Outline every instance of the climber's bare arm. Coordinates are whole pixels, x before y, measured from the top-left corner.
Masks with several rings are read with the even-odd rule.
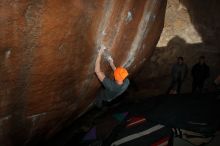
[[[109,63],[113,71],[117,68],[116,67],[114,63],[112,58],[110,58],[112,57],[108,58]]]
[[[95,72],[98,78],[101,82],[104,80],[105,76],[105,74],[101,71],[100,66],[101,61],[101,57],[103,53],[105,48],[102,47],[99,51],[96,61],[95,66]]]

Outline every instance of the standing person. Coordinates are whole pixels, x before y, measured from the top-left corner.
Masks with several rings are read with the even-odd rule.
[[[194,92],[198,89],[200,93],[203,91],[204,84],[206,79],[208,78],[210,73],[209,72],[209,67],[205,62],[205,58],[204,56],[200,56],[199,58],[199,62],[195,64],[192,68],[191,74],[192,74],[193,81],[192,86],[192,92]]]
[[[215,78],[214,83],[216,91],[220,92],[220,75],[218,75],[216,79]],[[219,96],[220,98],[220,93]]]
[[[108,60],[111,67],[114,72],[114,80],[111,79],[107,77],[106,76],[103,72],[100,67],[101,57],[105,49],[107,49],[103,45],[99,51],[98,56],[96,60],[95,68],[95,72],[98,78],[101,82],[104,87],[105,88],[101,89],[97,96],[95,101],[95,105],[99,108],[103,107],[102,106],[103,101],[106,102],[110,102],[114,99],[120,95],[128,88],[129,84],[129,80],[127,79],[128,73],[126,69],[122,67],[118,67],[116,68],[114,64],[113,59],[110,57]]]
[[[172,79],[171,83],[168,89],[168,93],[171,94],[178,94],[180,93],[182,84],[186,76],[188,71],[188,67],[187,66],[184,62],[183,56],[182,58],[181,56],[177,58],[177,63],[175,63],[172,67],[171,73]]]
[[[214,83],[216,86],[220,85],[220,76],[219,74],[215,80],[214,79]]]

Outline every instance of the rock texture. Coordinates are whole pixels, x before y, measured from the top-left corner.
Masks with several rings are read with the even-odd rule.
[[[179,56],[183,56],[186,63],[187,63],[189,70],[187,78],[183,84],[182,93],[191,92],[192,80],[190,72],[192,67],[198,60],[199,56],[204,55],[207,63],[210,67],[210,72],[211,74],[205,85],[206,90],[212,91],[213,86],[213,82],[217,75],[220,74],[220,44],[219,46],[220,38],[220,1],[216,0],[202,0],[204,1],[196,0],[168,0],[165,18],[165,22],[163,31],[161,37],[153,54],[150,60],[146,63],[141,71],[136,78],[136,83],[140,89],[139,95],[153,95],[164,94],[168,88],[170,81],[170,73],[172,64],[176,62],[176,58]]]
[[[166,0],[97,0],[95,1],[81,0],[2,0],[0,2],[0,145],[8,146],[17,145],[23,145],[27,144],[35,137],[43,138],[48,138],[60,130],[64,126],[71,122],[87,109],[94,99],[98,90],[100,85],[94,73],[94,65],[98,49],[102,43],[107,46],[117,65],[123,65],[128,68],[131,75],[138,70],[145,60],[149,58],[159,39],[163,26],[166,4]],[[110,67],[103,62],[104,70],[110,74]]]

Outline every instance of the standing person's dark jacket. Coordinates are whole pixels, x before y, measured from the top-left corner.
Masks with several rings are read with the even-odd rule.
[[[194,65],[192,69],[192,76],[195,81],[199,82],[203,82],[208,78],[210,74],[209,73],[209,67],[205,64],[207,63],[202,64],[198,63]]]
[[[200,61],[200,62],[194,65],[191,72],[192,73],[193,81],[192,86],[192,90],[193,94],[195,91],[196,93],[198,88],[199,93],[202,93],[203,91],[205,81],[209,76],[209,68],[204,61]],[[204,60],[203,57],[202,59]]]

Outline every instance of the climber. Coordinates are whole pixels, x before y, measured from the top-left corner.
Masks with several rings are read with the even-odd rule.
[[[101,89],[98,94],[94,103],[96,107],[101,108],[103,104],[103,102],[110,102],[117,97],[123,93],[128,87],[130,83],[128,77],[127,79],[128,73],[126,69],[122,67],[118,67],[116,68],[114,64],[113,60],[109,55],[108,59],[107,59],[110,65],[114,72],[114,80],[107,77],[105,75],[100,68],[101,57],[104,52],[104,50],[107,48],[103,45],[99,51],[98,54],[95,65],[95,72],[98,78],[102,83],[102,84],[104,87],[104,89]]]

